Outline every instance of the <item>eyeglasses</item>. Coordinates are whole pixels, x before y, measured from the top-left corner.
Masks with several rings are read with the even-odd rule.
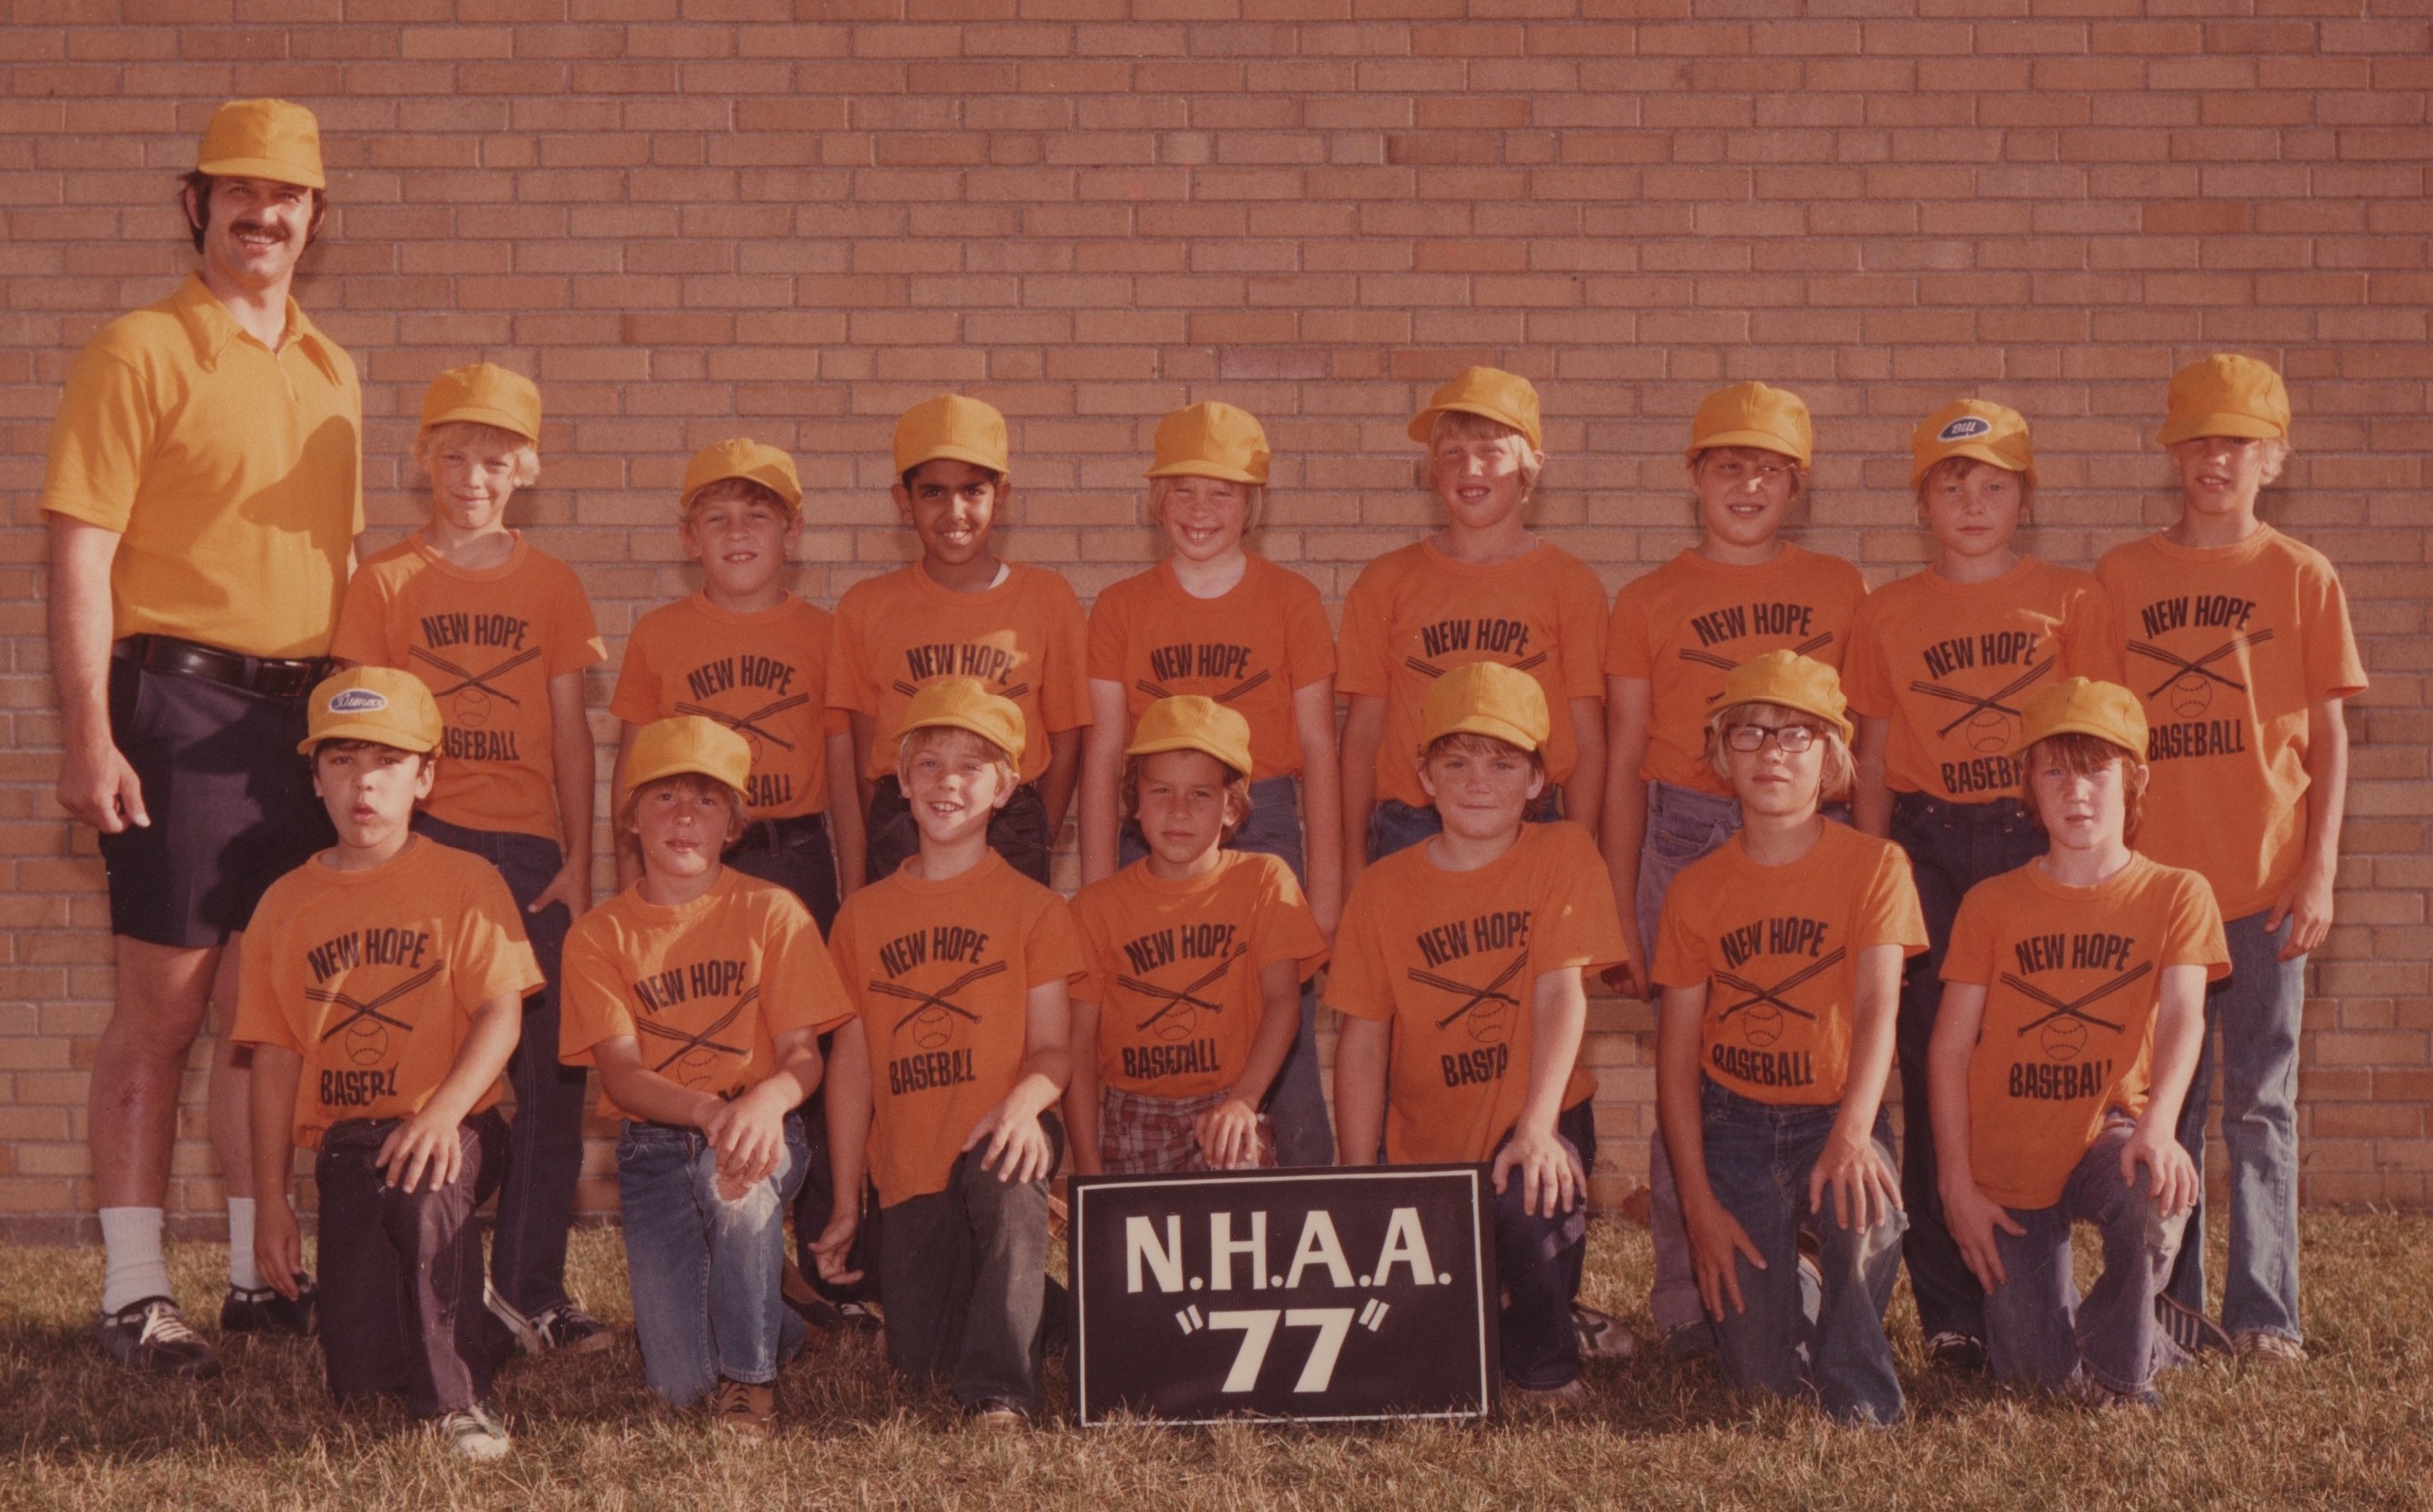
[[[1812,725],[1794,723],[1776,727],[1770,727],[1754,724],[1730,725],[1722,731],[1723,740],[1729,750],[1745,754],[1760,753],[1770,740],[1787,755],[1796,756],[1809,750],[1819,738],[1821,732]]]

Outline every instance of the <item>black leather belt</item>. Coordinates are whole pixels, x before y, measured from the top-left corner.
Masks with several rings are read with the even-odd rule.
[[[112,657],[132,662],[145,671],[193,676],[267,696],[287,698],[303,696],[327,675],[331,663],[325,658],[284,659],[257,657],[203,643],[162,635],[140,634],[122,638],[113,643]]]
[[[731,853],[750,846],[774,852],[782,851],[792,837],[812,833],[825,834],[826,827],[825,812],[784,818],[749,821],[739,839],[727,849]]]

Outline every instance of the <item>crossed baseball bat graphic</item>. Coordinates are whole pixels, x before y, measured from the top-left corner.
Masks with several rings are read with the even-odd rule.
[[[2086,1013],[2084,1010],[2088,1006],[2130,984],[2141,979],[2153,970],[2153,963],[2150,961],[2138,965],[2072,1001],[2067,1003],[2012,974],[2004,972],[2000,977],[2002,983],[2048,1007],[2051,1011],[2020,1028],[2016,1034],[2023,1036],[2056,1019],[2067,1017],[2118,1033],[2124,1026]]]
[[[637,1020],[636,1027],[641,1033],[675,1044],[677,1047],[651,1069],[655,1073],[661,1073],[695,1049],[706,1049],[743,1057],[750,1055],[748,1049],[717,1042],[712,1037],[727,1028],[759,994],[760,987],[757,984],[740,994],[722,1016],[698,1032],[689,1033],[645,1019]]]
[[[892,982],[873,981],[868,986],[875,993],[914,1002],[919,1004],[897,1021],[892,1033],[900,1033],[905,1027],[923,1014],[939,1010],[959,1015],[973,1023],[980,1022],[978,1015],[951,1001],[953,995],[971,984],[1008,970],[1011,962],[1002,960],[972,969],[934,993],[905,987]]]
[[[1415,655],[1404,657],[1406,667],[1429,678],[1439,678],[1446,674],[1447,670]],[[1510,664],[1512,670],[1528,671],[1547,662],[1551,655],[1551,651],[1542,651],[1520,661]]]
[[[891,683],[894,690],[909,698],[915,696],[921,691],[921,686],[898,678]],[[1029,690],[1029,683],[1021,683],[1002,689],[999,695],[1009,699],[1017,699]]]
[[[433,690],[434,699],[447,697],[468,689],[477,689],[520,707],[520,700],[495,686],[490,680],[541,655],[541,648],[536,646],[502,659],[485,671],[476,674],[450,660],[419,647],[408,647],[408,654],[461,680],[448,688]]]
[[[1214,701],[1220,704],[1228,704],[1269,681],[1271,674],[1266,671],[1261,671],[1223,692],[1214,696]],[[1174,696],[1162,684],[1150,679],[1138,679],[1134,687],[1156,700]]]
[[[1234,950],[1180,991],[1167,989],[1143,979],[1126,976],[1116,977],[1118,984],[1145,996],[1165,1000],[1165,1005],[1136,1026],[1136,1029],[1145,1030],[1178,1010],[1186,1007],[1222,1013],[1220,1005],[1194,995],[1226,976],[1237,960],[1247,954],[1247,946],[1236,946]]]
[[[1676,654],[1680,659],[1729,671],[1737,670],[1742,662],[1724,655],[1698,648],[1677,648]],[[1795,654],[1806,655],[1829,644],[1834,638],[1833,632],[1821,633],[1791,648]],[[1706,700],[1710,704],[1722,696],[1719,690]]]
[[[1413,981],[1465,997],[1461,1005],[1436,1022],[1436,1028],[1444,1029],[1486,1002],[1496,1002],[1518,1008],[1518,996],[1502,991],[1522,970],[1529,958],[1529,950],[1525,947],[1485,987],[1476,987],[1416,968],[1406,968],[1406,977]]]
[[[758,722],[811,702],[808,693],[781,699],[747,715],[734,716],[706,705],[682,702],[674,705],[677,713],[706,717],[740,733],[756,735],[788,751],[795,750],[794,744],[766,729]]]
[[[2192,673],[2242,692],[2247,691],[2246,685],[2212,670],[2210,664],[2239,650],[2255,646],[2272,638],[2275,632],[2268,628],[2250,635],[2236,635],[2214,651],[2192,661],[2148,641],[2129,641],[2127,650],[2171,666],[2172,671],[2144,696],[2150,699],[2155,697],[2185,674]]]
[[[307,988],[304,994],[309,1000],[330,1004],[346,1011],[349,1016],[325,1029],[319,1038],[323,1044],[366,1018],[411,1032],[414,1025],[383,1013],[379,1010],[434,979],[445,970],[445,962],[440,962],[393,986],[368,1002],[359,1002],[341,991],[316,987]]]
[[[1921,680],[1914,680],[1911,686],[1914,691],[1965,705],[1963,712],[1938,730],[1938,736],[1948,736],[1952,730],[1982,711],[1993,711],[2018,717],[2022,711],[2002,702],[2025,688],[2056,665],[2057,657],[2030,666],[2028,671],[1994,693],[1980,697]]]
[[[1718,1024],[1744,1010],[1763,1003],[1812,1022],[1816,1015],[1787,1001],[1781,995],[1841,962],[1846,954],[1846,947],[1836,949],[1770,987],[1763,986],[1728,973],[1713,973],[1715,980],[1737,991],[1752,994],[1727,1008],[1717,1017]]]

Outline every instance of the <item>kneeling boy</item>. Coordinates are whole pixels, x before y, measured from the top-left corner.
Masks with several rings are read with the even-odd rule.
[[[1594,1161],[1593,1080],[1577,1062],[1587,1014],[1582,973],[1627,959],[1619,915],[1598,849],[1587,831],[1570,821],[1523,825],[1523,812],[1547,784],[1548,702],[1535,678],[1511,667],[1478,661],[1450,671],[1429,689],[1422,704],[1417,776],[1442,821],[1439,834],[1378,861],[1361,875],[1345,907],[1326,999],[1343,1017],[1335,1065],[1340,1161],[1369,1164],[1381,1144],[1390,1164],[1493,1161],[1498,1271],[1506,1297],[1499,1332],[1504,1372],[1525,1398],[1559,1407],[1578,1401],[1579,1342],[1571,1313],[1585,1258],[1587,1170]]]
[[[1050,1111],[1068,1079],[1069,987],[1086,978],[1086,962],[1065,902],[990,849],[990,820],[1012,799],[1026,740],[1023,709],[973,680],[955,677],[922,688],[904,707],[894,773],[920,830],[919,852],[892,874],[846,899],[830,945],[859,1015],[837,1029],[826,1105],[836,1207],[814,1252],[829,1282],[854,1281],[847,1259],[860,1224],[865,1168],[875,1177],[879,1205],[878,1271],[890,1363],[916,1381],[948,1380],[959,1401],[985,1425],[1012,1427],[1036,1410],[1048,1230],[1047,1180],[1061,1158],[1062,1129]]]
[[[2200,1178],[2174,1132],[2201,1047],[2205,983],[2229,974],[2228,944],[2211,888],[2198,873],[2161,865],[2132,850],[2148,779],[2146,718],[2135,695],[2119,686],[2074,677],[2040,692],[2022,711],[2023,802],[2050,840],[2043,858],[1973,888],[1960,905],[1943,971],[1944,992],[1930,1050],[1933,1118],[1945,1214],[1962,1256],[1985,1290],[1990,1361],[1999,1377],[2075,1391],[2093,1400],[2152,1402],[2155,1369],[2182,1356],[2158,1327],[2153,1303],[2168,1279]],[[2073,1277],[2069,1231],[2080,1219],[2101,1232],[2106,1267],[2082,1303]]]
[[[288,1199],[295,1147],[316,1150],[322,1344],[330,1389],[342,1403],[397,1395],[464,1457],[493,1460],[509,1453],[509,1438],[484,1403],[511,1337],[485,1307],[483,1248],[476,1210],[504,1175],[508,1128],[493,1105],[520,1032],[523,997],[543,982],[508,886],[490,863],[412,833],[415,805],[432,790],[442,716],[423,683],[407,671],[362,667],[325,680],[311,696],[307,740],[315,783],[339,841],[269,889],[244,941],[236,1042],[254,1047],[250,1129],[260,1206],[253,1243],[262,1278],[285,1297],[298,1295],[301,1237]]]

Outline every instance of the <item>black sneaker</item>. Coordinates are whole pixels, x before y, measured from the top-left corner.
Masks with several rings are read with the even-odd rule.
[[[318,1285],[309,1274],[298,1273],[298,1294],[292,1300],[268,1287],[247,1289],[230,1286],[224,1299],[218,1325],[223,1335],[262,1334],[282,1334],[299,1337],[312,1336],[317,1330]]]
[[[133,1301],[116,1312],[100,1315],[96,1326],[97,1342],[105,1355],[114,1363],[136,1371],[193,1379],[218,1377],[222,1368],[217,1351],[190,1328],[177,1303],[170,1297],[155,1296]]]
[[[2201,1313],[2167,1295],[2157,1295],[2154,1305],[2156,1321],[2167,1337],[2186,1354],[2193,1356],[2208,1351],[2231,1352],[2234,1347],[2230,1336],[2220,1326]]]
[[[835,1312],[844,1331],[851,1334],[875,1335],[884,1329],[883,1319],[876,1307],[868,1301],[849,1300],[835,1304]]]
[[[1627,1359],[1636,1353],[1636,1339],[1621,1320],[1599,1310],[1575,1301],[1570,1307],[1581,1356],[1587,1358]]]
[[[614,1338],[608,1326],[572,1301],[566,1301],[534,1316],[529,1322],[541,1346],[535,1352],[575,1354],[594,1352],[610,1349]]]
[[[1988,1368],[1988,1351],[1983,1340],[1954,1331],[1942,1331],[1925,1338],[1923,1351],[1930,1365],[1959,1373],[1981,1373]]]

